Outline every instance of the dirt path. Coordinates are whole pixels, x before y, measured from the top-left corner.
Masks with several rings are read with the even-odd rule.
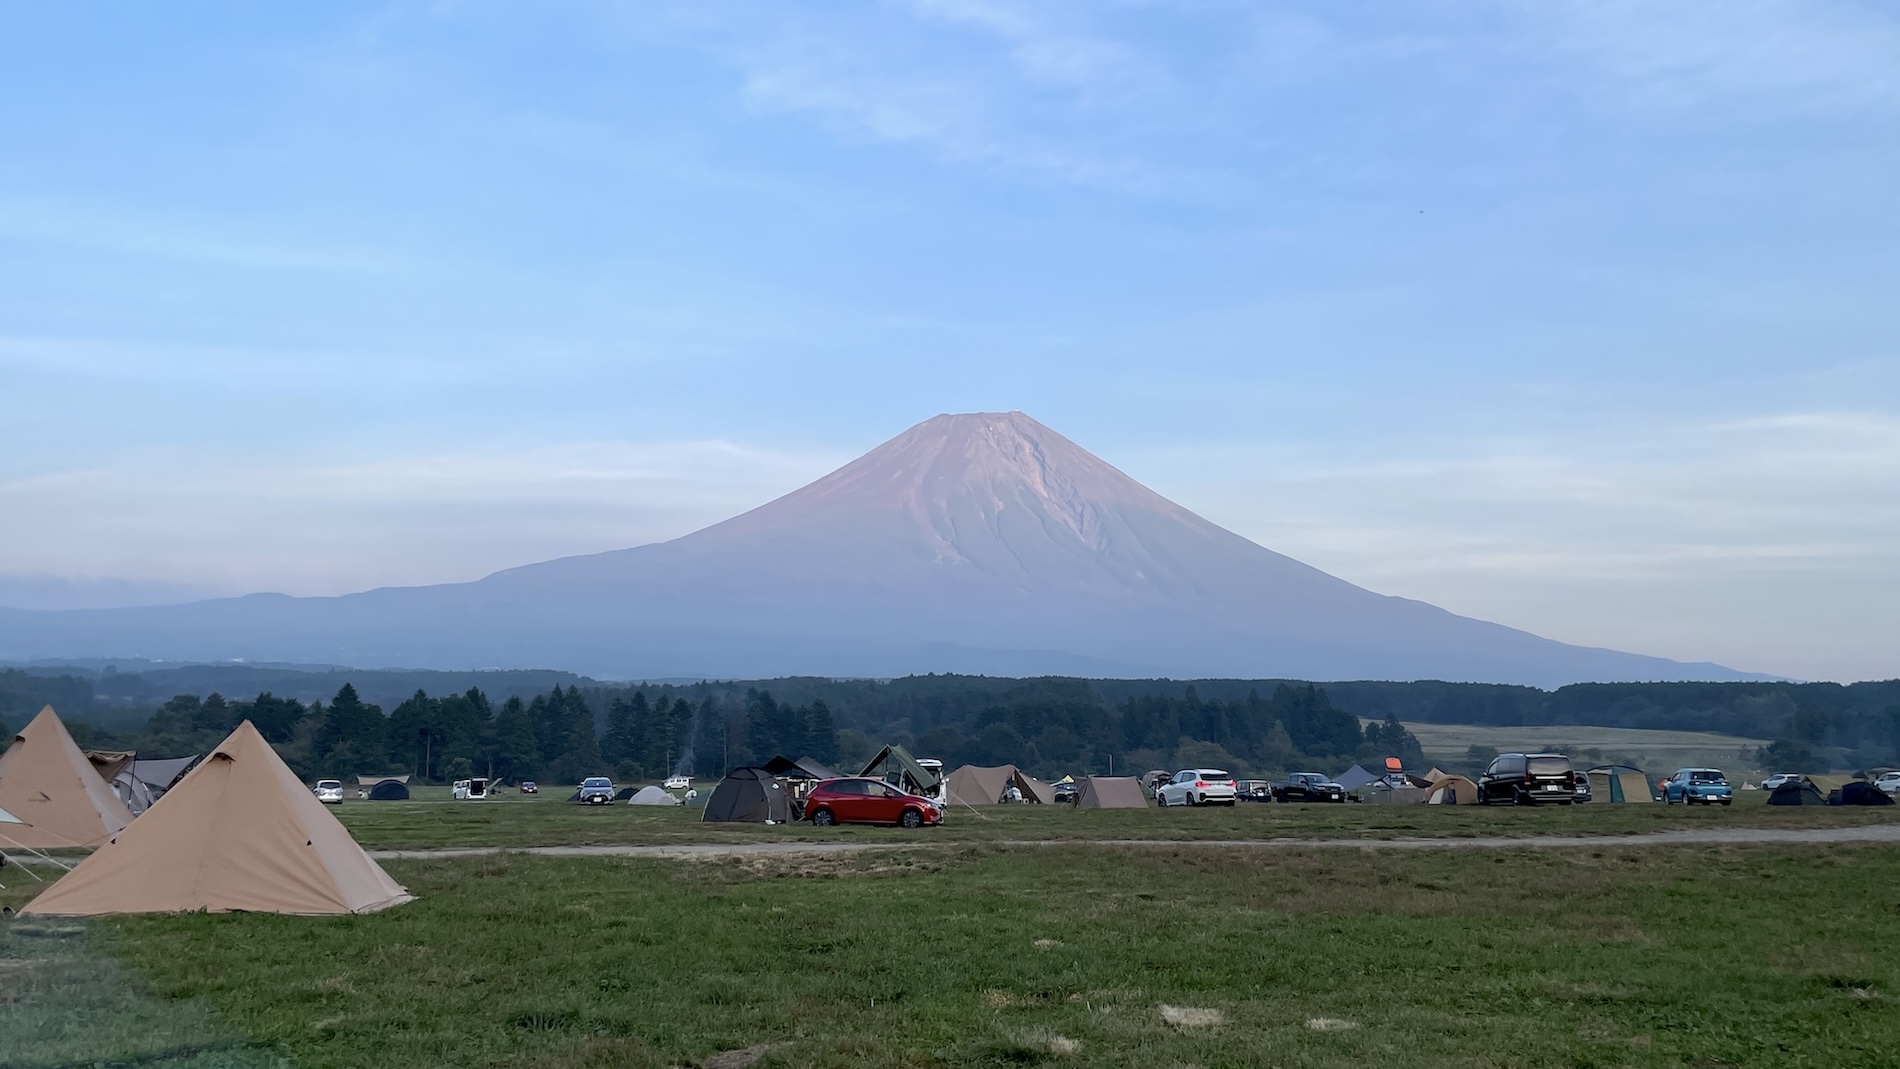
[[[514,853],[561,857],[629,857],[704,858],[796,854],[830,854],[880,850],[992,845],[1019,847],[1109,846],[1121,848],[1348,849],[1548,849],[1733,844],[1900,843],[1900,823],[1840,828],[1808,829],[1698,829],[1619,836],[1557,836],[1360,839],[1171,840],[1153,839],[938,841],[923,839],[907,842],[777,842],[537,847],[483,847],[368,851],[377,860],[469,858]]]

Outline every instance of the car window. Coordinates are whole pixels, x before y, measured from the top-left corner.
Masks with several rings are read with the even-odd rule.
[[[833,793],[843,795],[863,795],[867,786],[863,781],[848,780],[836,782],[830,785],[829,790]]]
[[[1222,770],[1203,770],[1202,777],[1209,780],[1224,780],[1232,778],[1230,773]]]
[[[1689,781],[1695,783],[1719,783],[1723,781],[1724,777],[1722,773],[1715,771],[1701,771],[1688,774]]]

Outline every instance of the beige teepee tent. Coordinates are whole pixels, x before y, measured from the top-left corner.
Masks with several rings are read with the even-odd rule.
[[[32,901],[22,912],[35,915],[80,915],[206,911],[241,911],[312,915],[373,912],[413,898],[374,863],[247,720],[138,820]]]
[[[73,740],[52,708],[48,705],[18,733],[0,760],[0,808],[12,812],[24,825],[10,823],[2,834],[14,844],[37,849],[81,847],[99,844],[131,823],[133,816]]]

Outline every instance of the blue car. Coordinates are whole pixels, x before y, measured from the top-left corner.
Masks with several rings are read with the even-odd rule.
[[[1710,768],[1687,768],[1678,770],[1664,785],[1663,799],[1666,804],[1720,804],[1724,806],[1732,804],[1732,789],[1721,770]]]

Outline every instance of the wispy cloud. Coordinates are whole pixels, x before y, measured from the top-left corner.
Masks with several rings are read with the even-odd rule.
[[[1509,0],[1547,49],[1580,57],[1614,80],[1619,95],[1663,105],[1694,105],[1732,97],[1789,107],[1890,106],[1900,102],[1900,16],[1891,4],[1835,0],[1731,0],[1725,3],[1686,3],[1675,0]]]
[[[342,246],[313,236],[278,232],[263,224],[244,225],[231,220],[194,220],[160,212],[124,210],[114,205],[45,198],[12,198],[0,199],[0,240],[69,246],[89,251],[163,260],[191,261],[227,267],[280,271],[311,271],[352,274],[391,275],[411,271],[417,266],[413,258],[387,249]]]
[[[239,590],[332,594],[379,585],[460,581],[551,556],[603,551],[677,537],[792,490],[849,459],[832,454],[765,451],[715,439],[637,444],[603,442],[507,447],[351,460],[282,456],[272,458],[171,450],[125,454],[99,464],[0,479],[0,515],[39,517],[38,522],[0,530],[0,555],[12,572],[61,576],[120,575]]]

